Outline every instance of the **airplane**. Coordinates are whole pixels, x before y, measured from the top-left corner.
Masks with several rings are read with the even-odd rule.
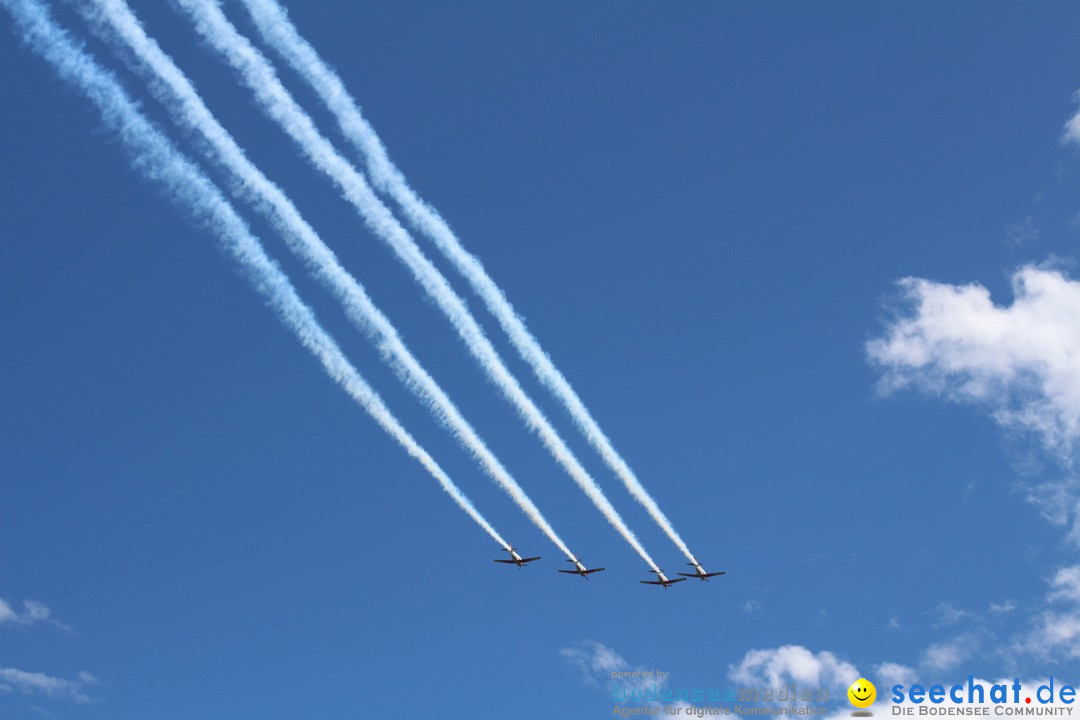
[[[520,568],[525,566],[526,564],[540,559],[540,556],[527,558],[523,558],[517,553],[516,548],[511,547],[509,548],[502,548],[510,553],[512,559],[494,559],[495,563],[514,564]]]
[[[644,584],[659,585],[663,586],[665,590],[671,585],[676,583],[685,581],[687,578],[681,577],[670,581],[661,570],[655,569],[649,571],[658,575],[658,580],[654,581],[639,581]]]
[[[575,564],[576,568],[575,570],[558,570],[559,573],[574,574],[579,575],[587,580],[589,574],[605,570],[603,567],[598,568],[588,569],[584,566],[580,559],[575,558],[567,561]]]
[[[688,578],[693,577],[699,578],[700,580],[707,581],[711,577],[718,576],[726,574],[725,571],[710,573],[706,573],[700,563],[695,561],[694,563],[686,563],[695,568],[695,573],[679,573],[677,574]]]

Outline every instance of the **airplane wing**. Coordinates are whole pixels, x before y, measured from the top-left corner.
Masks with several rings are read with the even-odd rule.
[[[522,563],[526,563],[534,561],[541,559],[539,555],[534,557],[524,558],[521,561]]]
[[[663,583],[659,581],[638,581],[643,584],[662,585],[663,585]]]
[[[701,574],[696,573],[692,574],[688,573],[677,573],[678,575],[683,576],[687,578],[699,578],[703,579],[726,574],[726,571],[722,571],[718,572]]]
[[[595,568],[586,570],[584,573],[586,575],[597,572],[603,571],[606,569],[602,567],[598,568]]]
[[[572,574],[579,574],[579,571],[575,570],[561,570],[561,569],[557,571],[561,573]]]
[[[676,579],[672,579],[668,581],[668,585],[676,583],[685,581],[687,578],[678,578]]]
[[[493,559],[494,562],[508,564],[516,564],[516,562],[512,560],[502,559]]]

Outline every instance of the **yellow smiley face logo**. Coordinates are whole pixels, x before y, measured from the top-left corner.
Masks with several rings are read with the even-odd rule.
[[[860,678],[848,688],[848,698],[854,707],[859,708],[866,708],[873,704],[876,698],[876,689],[874,685],[864,678]]]

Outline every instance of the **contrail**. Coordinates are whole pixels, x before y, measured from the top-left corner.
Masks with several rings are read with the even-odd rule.
[[[576,558],[529,497],[474,430],[448,396],[411,353],[388,318],[375,305],[359,282],[349,274],[281,189],[269,180],[248,158],[229,133],[217,121],[186,76],[147,33],[124,0],[95,0],[93,9],[86,1],[78,4],[92,29],[120,51],[127,61],[144,78],[155,97],[169,110],[179,127],[198,136],[196,144],[211,162],[225,170],[231,191],[255,207],[285,239],[290,249],[305,262],[311,273],[342,303],[350,320],[366,334],[405,385],[420,398],[440,423],[462,444],[548,538],[570,558]]]
[[[51,64],[61,79],[79,89],[99,111],[103,125],[117,137],[130,157],[132,165],[146,179],[158,185],[168,199],[195,224],[215,236],[221,247],[241,265],[252,283],[281,320],[322,365],[327,374],[375,419],[408,453],[419,461],[464,511],[505,549],[510,547],[424,449],[404,429],[315,318],[311,309],[299,298],[289,280],[265,252],[260,243],[215,185],[140,112],[112,74],[104,69],[54,22],[48,9],[37,0],[0,0],[14,19],[17,30],[29,47]]]
[[[272,66],[252,44],[236,30],[213,0],[174,0],[190,16],[197,31],[237,73],[240,79],[251,91],[266,114],[279,123],[308,159],[337,185],[345,198],[359,211],[369,228],[390,245],[428,294],[440,307],[490,378],[516,408],[528,427],[538,433],[545,446],[593,502],[612,525],[653,569],[657,567],[599,487],[588,474],[506,367],[490,342],[461,299],[384,204],[379,200],[363,177],[316,129],[311,119],[294,100],[278,79]]]
[[[344,135],[360,151],[375,187],[390,196],[400,207],[410,224],[429,237],[469,283],[498,321],[523,359],[530,365],[538,378],[564,406],[579,429],[629,491],[692,563],[696,560],[671,523],[602,430],[568,381],[556,367],[477,258],[464,249],[459,240],[437,211],[421,199],[409,185],[403,174],[391,161],[383,144],[338,76],[319,56],[311,44],[301,37],[284,10],[275,0],[242,0],[265,43],[274,49],[315,91],[335,116]]]

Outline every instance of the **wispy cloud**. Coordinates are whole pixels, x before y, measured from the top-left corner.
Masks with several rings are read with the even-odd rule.
[[[597,641],[582,641],[577,647],[563,648],[559,652],[569,663],[580,669],[582,682],[587,685],[604,689],[609,698],[656,708],[663,707],[689,709],[692,705],[682,700],[662,702],[656,699],[658,691],[666,690],[669,678],[666,673],[658,677],[657,671],[641,666],[632,666],[613,649]]]
[[[1046,596],[1047,607],[1035,616],[1032,629],[1016,638],[1013,643],[1013,650],[1048,661],[1080,658],[1080,564],[1060,568],[1049,582],[1050,588]]]
[[[941,673],[959,668],[974,658],[987,662],[999,662],[1004,672],[1043,666],[1049,670],[1056,664],[1080,658],[1080,563],[1057,569],[1047,581],[1048,586],[1042,602],[1023,610],[1011,599],[990,603],[984,612],[964,610],[948,603],[941,603],[930,612],[933,628],[940,630],[950,629],[949,634],[926,647],[918,655],[918,660],[909,670],[917,674]],[[907,666],[886,662],[888,671],[895,675]],[[900,629],[899,621],[894,618],[889,622],[889,628]],[[1002,622],[1007,615],[1010,621]]]
[[[646,681],[641,677],[632,677],[630,673],[647,671],[643,666],[633,667],[613,649],[601,643],[589,640],[579,643],[577,647],[562,648],[559,653],[571,664],[580,669],[582,681],[587,685],[611,688],[616,682],[615,673],[619,674],[618,681],[622,686],[637,689]],[[661,679],[658,684],[663,684],[667,679]],[[650,683],[657,681],[650,678]]]
[[[1065,123],[1061,139],[1062,143],[1073,143],[1080,144],[1080,110]],[[1078,91],[1072,96],[1075,101],[1080,102],[1080,91]]]
[[[86,690],[87,686],[96,684],[98,680],[88,673],[80,672],[73,681],[37,672],[31,672],[15,668],[0,668],[0,694],[42,695],[52,698],[64,698],[80,703],[91,702]],[[22,601],[22,611],[17,611],[8,600],[0,599],[0,627],[25,629],[40,625],[50,625],[70,633],[74,632],[70,627],[52,617],[51,609],[43,602],[30,599]],[[52,717],[48,711],[33,705],[30,710],[44,717]]]
[[[966,633],[951,639],[930,645],[922,654],[919,664],[921,668],[934,673],[938,673],[956,668],[971,657],[978,650],[979,644],[975,633]]]
[[[742,604],[742,609],[745,613],[749,614],[761,611],[762,610],[762,606],[760,602],[753,599],[751,599]]]
[[[876,666],[874,674],[877,682],[884,687],[899,684],[907,686],[915,682],[917,678],[917,672],[912,668],[901,664],[890,662],[885,662]]]
[[[931,612],[934,618],[934,627],[939,628],[952,626],[960,623],[965,620],[973,619],[975,615],[952,604],[947,602],[940,602]]]
[[[38,672],[29,672],[14,668],[0,668],[0,692],[12,693],[17,692],[27,695],[40,694],[54,698],[65,698],[80,703],[92,702],[91,696],[87,695],[86,687],[97,683],[97,679],[85,672],[80,672],[74,680],[63,679]]]
[[[22,602],[22,612],[17,612],[9,602],[0,597],[0,626],[21,626],[26,627],[41,624],[47,624],[69,632],[73,632],[70,627],[52,617],[52,611],[46,604],[36,600],[29,599]]]
[[[1010,600],[1006,600],[1001,603],[991,603],[989,607],[989,612],[993,615],[1004,615],[1009,614],[1015,610],[1017,606]]]
[[[1006,243],[1012,246],[1017,247],[1039,240],[1040,232],[1036,224],[1034,219],[1031,215],[1027,215],[1022,221],[1006,226],[1005,235]]]
[[[1065,601],[1080,605],[1080,565],[1073,565],[1059,570],[1051,582],[1052,589],[1048,596],[1049,601]]]

